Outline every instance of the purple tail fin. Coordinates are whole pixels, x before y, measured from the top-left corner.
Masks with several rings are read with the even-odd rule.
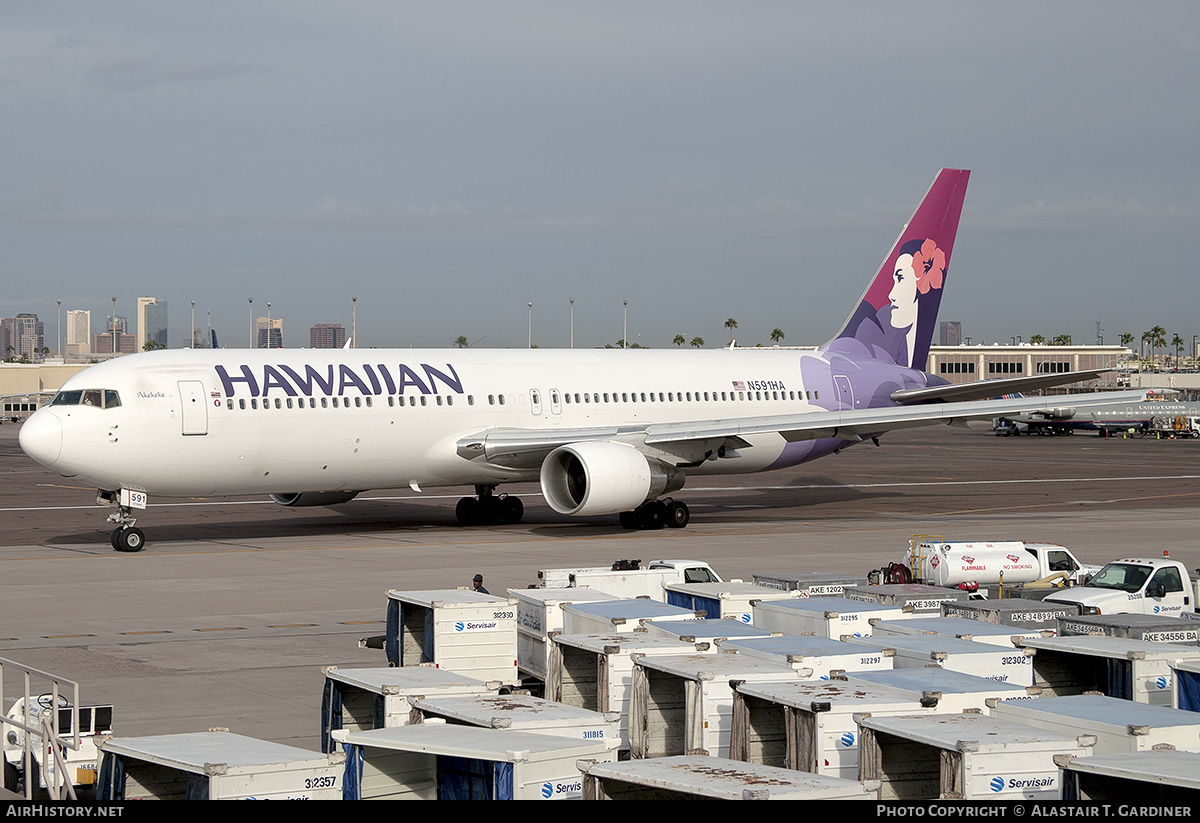
[[[924,368],[930,345],[970,172],[966,170],[942,169],[936,178],[863,294],[857,307],[827,349],[861,353],[920,369]]]

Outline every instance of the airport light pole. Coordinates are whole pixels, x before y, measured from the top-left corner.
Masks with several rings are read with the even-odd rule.
[[[570,307],[570,348],[573,349],[573,311],[574,299],[569,297]]]
[[[189,343],[188,348],[195,348],[195,301],[194,299],[190,301],[191,303],[191,324],[189,330]]]
[[[249,348],[254,348],[254,321],[252,305],[253,299],[252,297],[249,298],[250,310],[250,327]]]
[[[532,347],[532,307],[533,303],[529,301],[528,305],[529,315],[528,338],[528,343],[527,347],[531,349]]]
[[[113,353],[115,357],[119,350],[118,343],[117,320],[115,312],[116,297],[112,296],[111,330],[113,342]]]
[[[62,342],[61,319],[61,306],[62,300],[57,298],[58,314],[57,327],[57,344],[56,342],[57,349],[56,354],[63,359]]]
[[[627,299],[623,301],[624,312],[623,313],[623,325],[622,348],[626,348],[628,344],[627,343],[627,311],[628,301]]]
[[[270,348],[271,326],[271,302],[267,301],[267,308],[268,309],[267,316],[268,322],[262,348]]]
[[[352,323],[351,346],[353,348],[358,348],[358,342],[356,330],[356,305],[357,297],[352,295]]]

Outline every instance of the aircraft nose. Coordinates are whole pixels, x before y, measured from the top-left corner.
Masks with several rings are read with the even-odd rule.
[[[47,410],[39,410],[23,423],[19,432],[19,445],[26,454],[35,460],[47,466],[52,466],[59,458],[62,446],[63,434],[61,422],[56,415]]]

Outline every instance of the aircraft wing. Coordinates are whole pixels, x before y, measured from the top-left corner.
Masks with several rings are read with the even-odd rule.
[[[512,468],[529,468],[539,465],[550,452],[564,445],[588,441],[624,442],[636,447],[679,457],[678,466],[698,462],[719,447],[744,448],[751,446],[745,437],[776,432],[790,442],[832,437],[857,442],[888,431],[939,424],[948,425],[972,420],[1031,413],[1047,407],[1046,397],[938,403],[912,406],[813,412],[794,414],[627,426],[574,429],[494,429],[458,439],[458,455]],[[1147,390],[1070,395],[1069,404],[1074,408],[1144,401]]]
[[[967,383],[933,386],[921,389],[899,390],[889,395],[892,401],[902,405],[934,402],[975,400],[999,397],[1003,395],[1036,390],[1094,379],[1114,369],[1099,369],[1023,377],[984,380]]]

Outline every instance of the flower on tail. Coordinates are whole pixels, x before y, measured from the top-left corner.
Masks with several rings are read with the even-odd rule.
[[[932,289],[941,289],[946,265],[945,254],[932,239],[926,239],[922,244],[920,250],[913,255],[913,268],[917,278],[917,289],[922,294],[926,294]]]

